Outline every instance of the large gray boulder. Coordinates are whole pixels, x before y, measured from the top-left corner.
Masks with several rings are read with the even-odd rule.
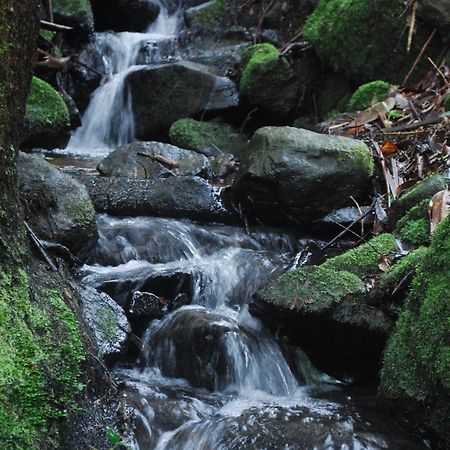
[[[373,161],[368,147],[362,142],[353,139],[319,134],[311,131],[289,127],[264,127],[257,131],[247,145],[242,156],[241,166],[232,187],[233,199],[240,204],[245,213],[269,224],[280,225],[306,225],[336,209],[351,204],[350,196],[361,197],[367,192],[370,178],[373,172]]]
[[[187,150],[168,144],[152,141],[150,142],[136,142],[122,146],[117,149],[100,162],[97,168],[102,175],[107,176],[117,176],[141,179],[164,178],[171,176],[207,176],[210,164],[208,160],[205,156],[193,151]]]
[[[131,72],[124,81],[132,94],[136,134],[137,138],[143,140],[150,140],[162,133],[167,133],[172,123],[181,118],[199,115],[205,112],[226,110],[238,106],[239,99],[235,84],[228,78],[215,75],[207,66],[189,62],[176,63],[144,68]]]
[[[97,237],[97,231],[94,207],[84,186],[47,162],[41,157],[29,155],[20,152],[18,159],[18,172],[21,201],[26,205],[26,218],[35,231],[39,238],[59,243],[69,248],[73,253],[78,254],[84,249],[88,249],[90,244],[94,243]]]
[[[199,177],[171,177],[164,179],[142,180],[119,177],[96,177],[88,175],[78,175],[77,177],[86,187],[97,211],[119,216],[149,216],[179,218],[186,218],[205,222],[210,221],[229,223],[236,220],[231,213],[223,207],[218,189],[213,187],[207,180]]]

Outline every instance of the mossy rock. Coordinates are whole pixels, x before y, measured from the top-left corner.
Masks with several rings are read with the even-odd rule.
[[[408,210],[404,216],[397,222],[395,230],[399,237],[407,243],[416,247],[424,245],[429,245],[430,241],[430,227],[428,215],[428,208],[429,200],[425,199],[420,202],[412,208]]]
[[[88,0],[53,0],[53,11],[56,19],[60,23],[70,26],[92,29],[94,23],[93,14],[90,1]]]
[[[404,0],[321,0],[315,10],[308,18],[303,29],[303,37],[311,42],[320,57],[334,69],[343,71],[350,79],[360,82],[367,82],[377,78],[392,83],[400,83],[406,75],[431,32],[433,27],[417,20],[417,30],[414,36],[412,49],[408,54],[406,50],[408,33],[405,31]],[[411,80],[420,78],[429,67],[425,62],[427,56],[435,57],[440,52],[437,37],[427,49]]]
[[[29,148],[35,147],[50,148],[63,147],[68,143],[70,128],[70,121],[68,109],[61,95],[56,91],[46,82],[33,76],[31,88],[27,101],[25,120],[25,136],[22,145]]]
[[[204,3],[186,10],[185,17],[186,22],[189,27],[198,28],[213,28],[219,26],[225,14],[225,0],[211,0],[211,1]]]
[[[437,448],[450,448],[450,429],[447,424],[450,414],[450,338],[449,334],[450,318],[450,289],[448,281],[450,277],[450,221],[447,217],[438,227],[423,261],[418,268],[405,306],[398,320],[385,352],[382,366],[380,394],[389,400],[402,411],[414,419],[419,429],[431,430],[438,443]]]
[[[258,298],[281,308],[299,311],[303,314],[326,314],[338,303],[351,296],[364,293],[365,288],[363,282],[356,276],[346,271],[338,271],[327,268],[323,266],[312,266],[295,269],[284,274],[274,282],[270,284],[258,294]]]
[[[424,200],[430,201],[433,196],[439,191],[444,189],[447,181],[444,175],[440,174],[434,174],[427,177],[417,183],[413,186],[402,193],[392,204],[392,218],[393,222],[397,221],[401,217],[409,210]]]
[[[390,86],[390,84],[384,81],[376,80],[362,85],[355,91],[351,97],[348,106],[349,111],[357,111],[364,110],[372,106],[373,103],[378,102],[384,100],[387,96]]]
[[[297,103],[298,95],[298,88],[294,71],[286,59],[280,55],[279,51],[271,44],[263,43],[265,44],[257,44],[244,50],[241,57],[242,65],[243,69],[240,82],[240,91],[248,100],[252,105],[267,113],[271,113],[280,116],[285,116],[292,112]]]
[[[393,235],[385,233],[375,237],[368,242],[353,249],[347,251],[342,254],[332,258],[323,263],[321,267],[337,270],[344,270],[361,277],[381,273],[378,266],[381,255],[388,256],[396,251],[395,239]]]
[[[79,330],[74,314],[66,304],[58,286],[46,280],[49,276],[44,273],[38,273],[31,277],[23,268],[13,273],[0,271],[0,440],[2,449],[20,449],[59,448],[58,425],[76,406],[76,396],[84,386],[80,384],[81,364],[84,359],[83,347]]]
[[[221,152],[226,153],[230,153],[236,155],[240,155],[245,144],[246,140],[244,136],[240,135],[238,131],[228,124],[198,121],[193,119],[185,118],[177,121],[170,127],[169,134],[171,143],[181,148],[192,150],[203,154],[207,156],[215,155]]]

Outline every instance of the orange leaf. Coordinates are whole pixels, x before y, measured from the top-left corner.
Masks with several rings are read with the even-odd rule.
[[[398,150],[397,146],[395,144],[392,140],[389,139],[385,141],[381,147],[381,152],[382,150],[383,155],[390,155],[397,152]]]
[[[365,127],[361,126],[357,126],[357,127],[348,128],[347,133],[351,135],[356,135],[354,134],[365,132]]]

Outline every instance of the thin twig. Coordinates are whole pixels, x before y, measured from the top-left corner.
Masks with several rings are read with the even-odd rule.
[[[443,80],[445,85],[448,86],[448,82],[445,76],[438,66],[435,64],[433,60],[429,57],[426,57],[436,70]]]
[[[55,264],[47,253],[44,247],[41,243],[39,239],[25,220],[23,222],[32,242],[35,246],[39,252],[44,258],[47,263],[48,263],[53,272],[58,272],[58,269]]]
[[[408,73],[402,83],[403,87],[406,84],[413,72],[417,66],[423,55],[431,40],[436,32],[436,29],[434,29],[427,40],[424,44],[422,48]]]
[[[46,21],[44,20],[40,20],[40,23],[41,27],[50,31],[68,31],[73,30],[73,27],[71,27]]]

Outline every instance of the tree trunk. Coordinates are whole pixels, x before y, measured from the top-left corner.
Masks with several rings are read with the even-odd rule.
[[[19,204],[17,190],[17,179],[16,162],[18,147],[20,143],[27,96],[31,80],[33,67],[36,56],[36,41],[38,30],[38,0],[2,0],[0,7],[0,266],[11,262],[20,256],[22,229],[20,223]]]

